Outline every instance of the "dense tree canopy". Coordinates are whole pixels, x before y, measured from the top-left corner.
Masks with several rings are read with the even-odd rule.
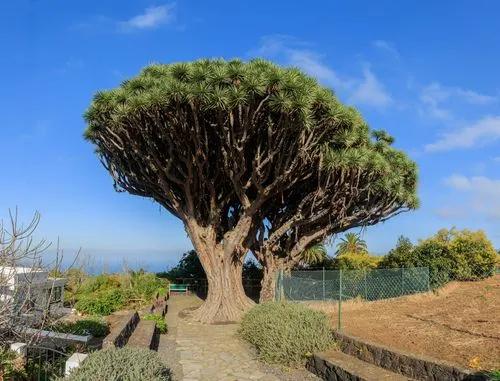
[[[196,317],[203,321],[237,319],[249,304],[241,294],[241,266],[245,255],[250,249],[265,267],[274,268],[277,262],[293,266],[305,249],[323,241],[328,235],[354,227],[373,224],[416,206],[417,167],[405,154],[391,146],[393,139],[383,131],[372,131],[356,110],[341,104],[332,92],[295,68],[283,68],[262,60],[249,61],[200,60],[195,62],[148,66],[139,75],[115,89],[98,93],[86,114],[87,123],[86,138],[95,144],[97,154],[114,179],[116,189],[153,199],[182,220],[204,267],[212,290]],[[229,287],[235,290],[231,295],[219,289]]]

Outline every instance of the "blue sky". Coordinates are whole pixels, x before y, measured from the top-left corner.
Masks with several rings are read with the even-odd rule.
[[[59,239],[68,257],[79,246],[99,264],[117,265],[125,258],[129,265],[160,269],[172,264],[191,246],[181,223],[149,200],[114,192],[111,180],[93,154],[93,148],[82,139],[84,124],[82,115],[96,90],[114,87],[149,63],[190,60],[202,57],[249,58],[259,56],[268,58],[282,64],[299,66],[335,90],[342,100],[357,107],[373,128],[387,130],[395,136],[397,146],[407,151],[419,164],[421,209],[367,230],[364,235],[372,252],[383,253],[392,247],[401,233],[415,240],[429,236],[442,227],[484,229],[496,246],[500,247],[500,29],[498,22],[500,3],[493,1],[328,1],[304,2],[276,1],[161,2],[147,1],[18,1],[0,2],[0,67],[3,77],[0,89],[0,151],[3,157],[2,174],[0,178],[0,217],[6,217],[8,209],[18,206],[25,221],[36,209],[42,213],[42,220],[38,234],[52,241]]]

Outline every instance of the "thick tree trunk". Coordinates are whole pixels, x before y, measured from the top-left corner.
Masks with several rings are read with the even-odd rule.
[[[273,263],[263,267],[263,278],[261,282],[261,290],[259,300],[260,303],[271,301],[275,301],[276,285],[276,280],[278,273],[278,266]]]
[[[208,293],[205,301],[200,308],[193,312],[193,318],[198,321],[205,323],[218,323],[239,321],[244,313],[253,306],[254,302],[246,296],[242,282],[242,265],[241,261],[225,260],[217,256],[212,256],[209,261],[202,261],[207,276],[208,284]]]

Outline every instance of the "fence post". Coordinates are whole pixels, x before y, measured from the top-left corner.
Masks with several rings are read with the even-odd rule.
[[[362,270],[364,271],[364,292],[365,300],[368,300],[367,289],[367,274],[368,270],[366,269]]]
[[[341,307],[342,303],[342,269],[339,269],[339,288],[338,307],[338,331],[341,331],[342,329]]]
[[[322,285],[323,297],[323,301],[325,301],[325,269],[323,266],[322,271]]]
[[[405,295],[404,288],[404,267],[402,267],[401,270],[401,295]]]

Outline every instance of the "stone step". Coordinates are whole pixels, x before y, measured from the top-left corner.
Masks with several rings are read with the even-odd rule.
[[[332,350],[315,354],[308,363],[307,367],[310,371],[326,381],[408,381],[413,379],[403,375],[384,369],[363,361],[357,358],[337,350]]]
[[[140,320],[139,323],[130,337],[126,345],[132,347],[144,348],[153,350],[157,350],[159,338],[158,332],[156,328],[156,324],[154,321],[146,320]]]

